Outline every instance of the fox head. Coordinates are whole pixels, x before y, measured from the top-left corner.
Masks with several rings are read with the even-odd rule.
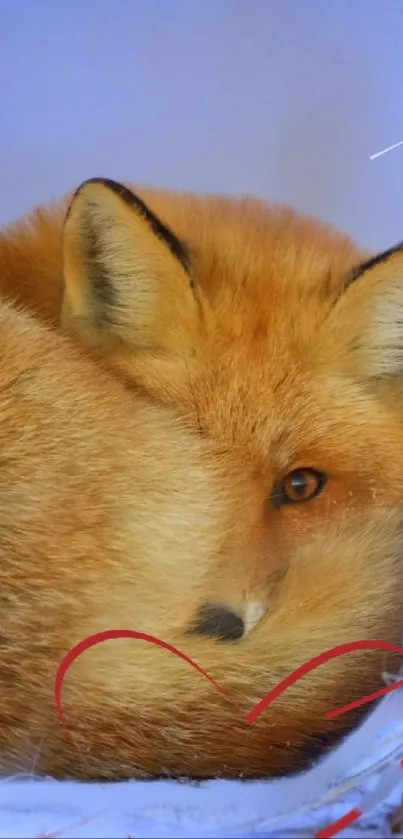
[[[4,492],[18,537],[8,533],[0,511],[0,549],[11,541],[16,560],[4,584],[10,588],[8,622],[25,654],[25,670],[10,658],[22,703],[17,732],[46,731],[41,767],[55,774],[100,777],[148,775],[251,777],[285,774],[305,768],[360,720],[360,711],[329,721],[326,712],[382,687],[382,672],[397,665],[375,651],[344,656],[310,674],[270,706],[251,727],[244,719],[252,706],[294,668],[334,645],[369,638],[398,643],[402,635],[403,411],[403,252],[398,248],[374,257],[357,249],[348,239],[311,219],[255,200],[195,196],[131,189],[108,180],[86,181],[72,198],[63,231],[62,327],[79,345],[30,321],[30,330],[40,330],[37,363],[27,385],[24,376],[30,339],[21,313],[11,315],[21,325],[12,345],[14,359],[21,358],[22,382],[10,391],[0,382],[0,413],[6,403],[11,422],[3,427],[4,446],[15,438],[21,448],[3,474]],[[88,634],[111,628],[130,628],[159,636],[196,660],[227,692],[224,697],[183,662],[144,642],[114,641],[88,651],[69,668],[65,688],[65,716],[81,751],[70,748],[52,712],[52,674],[66,651]],[[36,528],[24,530],[28,508]],[[22,411],[27,386],[30,394],[29,411]]]

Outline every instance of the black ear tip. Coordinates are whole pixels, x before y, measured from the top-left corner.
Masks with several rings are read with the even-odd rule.
[[[130,193],[130,191],[121,183],[112,179],[101,177],[93,177],[85,180],[78,186],[73,195],[73,200],[90,185],[102,186],[124,198],[126,193]]]
[[[134,195],[121,183],[108,178],[100,177],[93,177],[85,180],[76,188],[70,201],[66,214],[65,221],[67,221],[70,216],[77,199],[86,189],[92,185],[103,187],[117,195],[128,203],[133,204]]]
[[[190,273],[190,257],[186,247],[180,240],[155,214],[142,199],[123,184],[111,179],[100,177],[93,177],[82,182],[75,192],[68,208],[65,219],[66,222],[70,218],[74,208],[76,200],[83,192],[86,188],[92,185],[101,186],[108,191],[113,193],[132,210],[142,217],[156,236],[167,245],[173,256],[177,259],[188,274]]]

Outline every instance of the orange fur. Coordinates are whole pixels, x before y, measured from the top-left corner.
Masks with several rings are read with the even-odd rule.
[[[139,191],[144,201],[187,246],[191,265],[189,274],[139,213],[105,185],[88,184],[75,196],[61,242],[66,201],[3,232],[0,241],[2,295],[32,310],[37,319],[3,302],[0,311],[0,406],[3,461],[0,483],[1,606],[0,635],[2,641],[0,751],[2,766],[17,768],[42,745],[36,769],[61,776],[122,778],[135,775],[252,776],[288,773],[307,766],[314,752],[330,746],[360,715],[325,721],[324,712],[379,687],[385,662],[377,653],[355,654],[330,663],[292,688],[251,727],[244,720],[249,708],[294,667],[334,644],[370,637],[399,642],[402,628],[402,497],[403,432],[398,313],[403,257],[400,251],[368,270],[346,289],[348,273],[366,258],[349,240],[314,221],[257,201]],[[72,667],[66,679],[64,712],[81,750],[77,753],[66,740],[55,715],[52,691],[56,666],[70,647],[92,632],[125,626],[161,636],[195,658],[231,694],[228,701],[181,661],[144,643],[118,640],[86,652]],[[250,604],[262,604],[262,615],[239,642],[228,644],[187,633],[199,607],[219,601],[245,617]],[[273,484],[296,467],[318,468],[329,476],[323,492],[310,502],[277,508],[270,502]],[[91,350],[86,355],[58,332],[61,302],[64,327]]]

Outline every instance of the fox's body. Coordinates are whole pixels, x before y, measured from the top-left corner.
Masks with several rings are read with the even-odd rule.
[[[5,231],[0,238],[0,278],[3,297],[17,301],[50,327],[6,306],[0,320],[3,365],[0,380],[0,424],[5,462],[0,479],[1,633],[4,655],[0,663],[0,763],[16,765],[42,744],[37,768],[53,774],[119,778],[135,775],[242,776],[273,775],[300,770],[358,720],[355,714],[328,721],[325,712],[381,687],[386,657],[376,652],[348,655],[317,670],[276,701],[252,726],[244,718],[257,700],[298,665],[333,645],[370,637],[398,643],[402,636],[403,412],[403,329],[398,322],[403,289],[401,251],[359,268],[369,258],[345,238],[310,219],[251,199],[206,198],[140,189],[141,200],[107,182],[88,182],[74,198],[61,242],[68,199]],[[66,719],[82,751],[72,749],[59,725],[53,705],[53,680],[60,658],[86,635],[112,628],[128,628],[157,635],[194,658],[228,692],[226,699],[184,662],[143,642],[116,639],[84,653],[70,669],[64,689]],[[243,636],[225,643],[199,617],[214,606],[243,619]],[[284,495],[289,475],[315,482],[310,499]],[[64,327],[90,352],[84,352],[57,333],[61,314]]]

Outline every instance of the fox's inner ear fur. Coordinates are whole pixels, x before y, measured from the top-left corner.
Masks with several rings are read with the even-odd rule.
[[[379,378],[403,374],[403,244],[379,255],[360,265],[349,274],[341,294],[332,309],[326,323],[326,342],[329,352],[341,354],[344,369],[350,368],[351,372],[369,378]]]
[[[106,179],[91,179],[83,183],[76,192],[69,207],[63,232],[63,252],[64,282],[61,325],[92,346],[105,352],[126,346],[137,352],[185,354],[194,340],[201,309],[193,286],[190,259],[185,247],[179,240],[135,194],[121,184]]]

